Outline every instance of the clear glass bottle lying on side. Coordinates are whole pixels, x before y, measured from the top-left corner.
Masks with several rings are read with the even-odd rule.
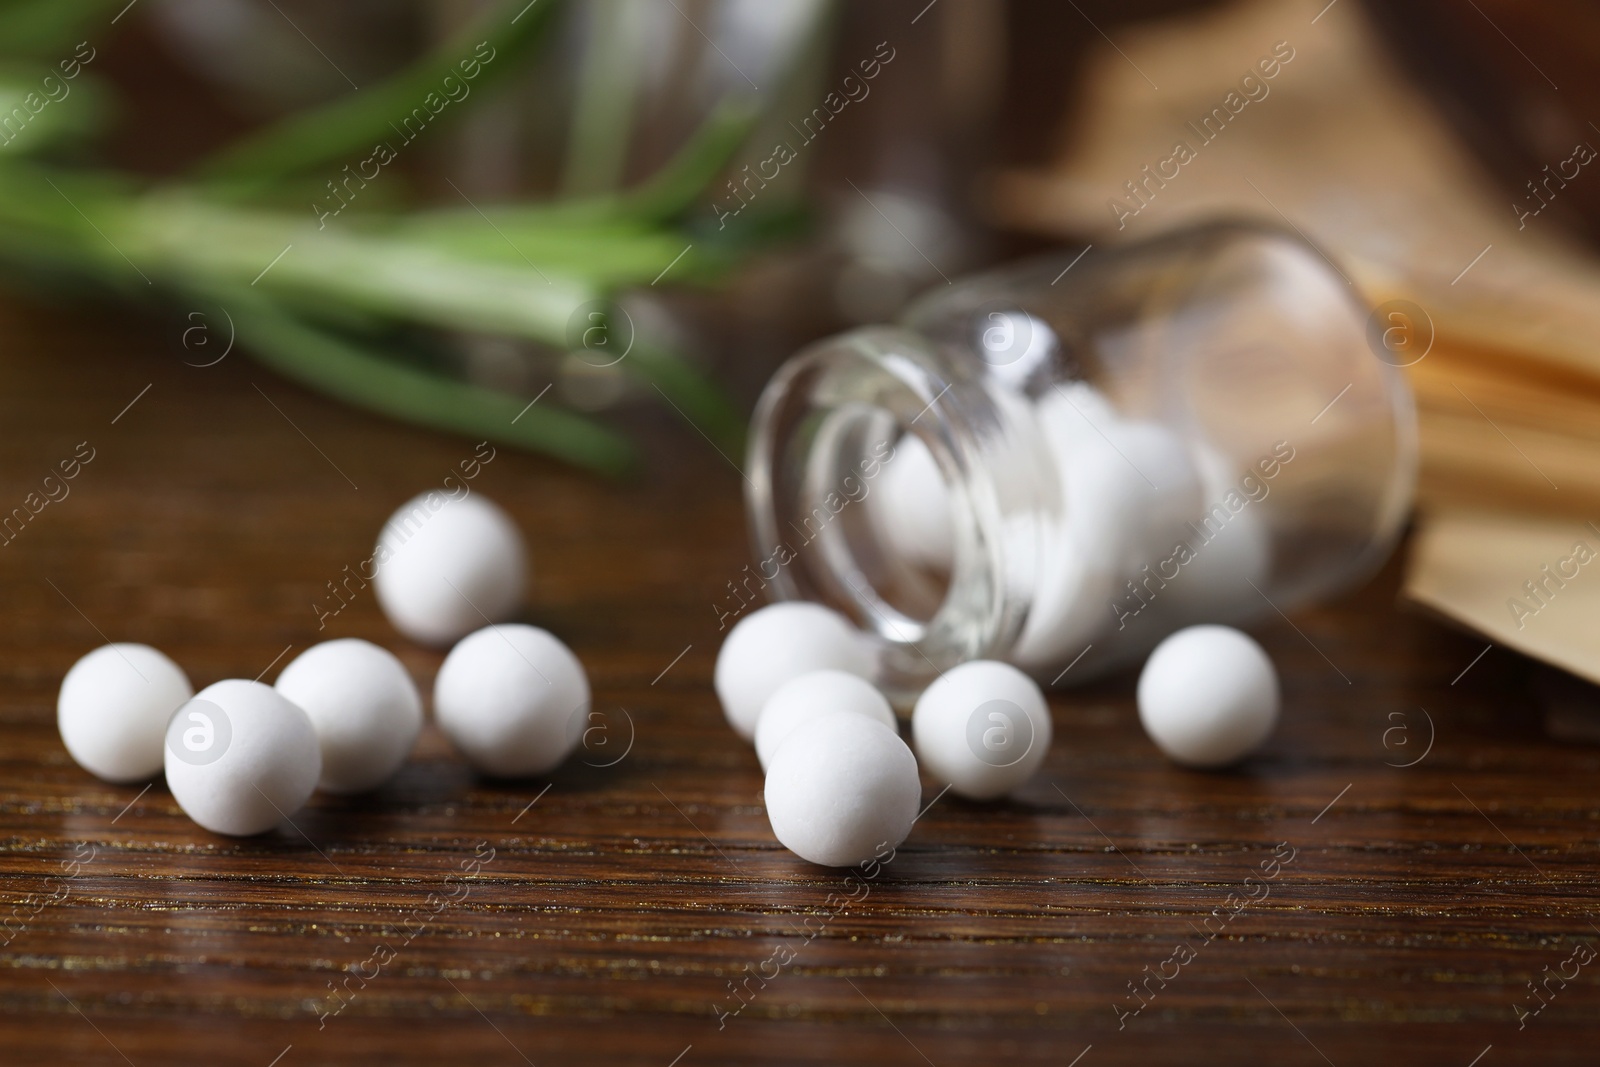
[[[1170,631],[1197,622],[1243,623],[1349,587],[1374,571],[1391,549],[1409,509],[1417,462],[1414,407],[1405,380],[1381,345],[1369,344],[1368,310],[1344,275],[1320,251],[1292,233],[1252,222],[1224,222],[1172,233],[1139,244],[1033,261],[937,290],[914,305],[900,325],[858,329],[815,344],[788,361],[766,388],[754,418],[746,494],[757,570],[777,598],[819,601],[851,618],[876,648],[880,683],[903,704],[944,669],[973,658],[1009,659],[1047,683],[1071,684],[1139,658]]]

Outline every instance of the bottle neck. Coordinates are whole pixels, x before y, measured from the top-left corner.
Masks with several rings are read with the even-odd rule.
[[[820,342],[788,363],[769,384],[753,417],[747,502],[757,568],[776,598],[815,601],[842,613],[867,634],[876,651],[878,682],[896,703],[907,703],[938,674],[968,659],[1002,656],[1015,641],[1028,609],[1045,540],[1060,507],[1039,438],[1024,402],[984,384],[976,360],[948,359],[921,335],[903,328],[869,327]],[[912,557],[890,528],[919,537],[941,520],[948,521],[947,557],[933,562]],[[928,476],[910,490],[891,490],[890,481],[904,482],[912,453],[922,450],[931,461]]]

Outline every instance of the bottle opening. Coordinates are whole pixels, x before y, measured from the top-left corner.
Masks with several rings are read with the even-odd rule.
[[[843,585],[831,599],[842,602],[861,628],[889,642],[919,643],[927,639],[929,628],[948,594],[953,555],[953,535],[948,484],[926,444],[898,421],[892,411],[865,405],[845,405],[833,413],[824,432],[837,435],[837,441],[820,443],[814,454],[819,476],[804,496],[815,502],[802,523],[819,555],[819,583]]]
[[[876,653],[879,684],[902,702],[940,672],[992,648],[1016,610],[1004,592],[999,547],[1001,524],[981,428],[997,418],[981,385],[947,373],[920,337],[902,330],[873,328],[824,342],[789,363],[763,396],[752,436],[750,518],[762,574],[780,598],[813,600],[842,613],[860,629]]]

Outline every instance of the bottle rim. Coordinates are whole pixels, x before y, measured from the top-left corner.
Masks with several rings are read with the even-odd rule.
[[[1005,580],[1004,544],[1007,516],[1034,502],[1005,499],[994,473],[1005,447],[1007,418],[979,378],[941,357],[924,337],[902,327],[863,327],[814,344],[789,361],[765,388],[753,419],[747,466],[750,473],[747,507],[752,547],[762,577],[778,600],[808,599],[840,612],[864,633],[873,650],[878,683],[894,699],[913,696],[937,675],[966,660],[985,657],[1017,636],[1027,609],[1026,593]],[[867,499],[896,450],[910,437],[919,441],[933,458],[949,495],[954,552],[943,594],[930,610],[917,614],[903,608],[881,578],[906,577],[872,530]]]

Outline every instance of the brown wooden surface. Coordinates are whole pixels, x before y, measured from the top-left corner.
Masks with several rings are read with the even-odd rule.
[[[472,443],[365,417],[299,390],[235,355],[208,370],[185,366],[177,332],[134,321],[0,306],[0,509],[9,510],[85,439],[97,457],[0,555],[0,589],[0,912],[16,915],[0,953],[0,1062],[11,1064],[624,1063],[659,1067],[752,1062],[990,1064],[1475,1062],[1594,1062],[1600,962],[1585,967],[1520,1031],[1512,1005],[1535,1005],[1525,983],[1600,937],[1595,925],[1600,751],[1545,740],[1521,661],[1494,649],[1452,685],[1484,645],[1395,608],[1396,567],[1343,603],[1258,630],[1285,676],[1285,723],[1264,752],[1236,773],[1200,774],[1167,765],[1138,730],[1126,676],[1053,699],[1057,739],[1044,770],[1012,803],[984,806],[940,798],[865,895],[841,873],[810,867],[775,845],[763,814],[756,758],[724,725],[710,686],[718,603],[746,560],[738,476],[694,432],[652,416],[639,431],[652,445],[652,474],[634,486],[610,486],[503,449],[475,484],[517,516],[534,548],[531,619],[565,638],[588,666],[608,737],[545,782],[478,782],[430,725],[401,776],[370,799],[317,799],[289,825],[254,840],[225,840],[189,823],[163,786],[106,786],[72,764],[55,733],[54,700],[64,670],[104,637],[149,642],[173,654],[197,684],[256,674],[326,636],[363,636],[397,650],[427,691],[441,657],[400,640],[366,591],[319,634],[310,604],[344,568],[365,558],[383,517],[406,496],[438,483]],[[1295,860],[1120,1033],[1114,1005],[1234,892],[1281,841]],[[734,1018],[728,985],[783,946],[795,956]],[[383,945],[396,953],[339,1011],[329,989]],[[494,859],[464,883],[444,879],[489,847]],[[65,882],[47,880],[90,845],[95,857]],[[459,897],[424,923],[443,892]]]

